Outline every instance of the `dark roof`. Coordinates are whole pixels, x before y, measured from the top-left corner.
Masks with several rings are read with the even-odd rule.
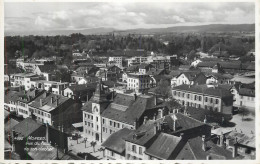
[[[30,106],[41,109],[47,112],[51,112],[53,110],[57,108],[56,101],[57,103],[57,98],[58,100],[58,106],[59,106],[69,100],[70,98],[64,96],[51,93],[47,93],[48,92],[44,91],[46,94],[46,97],[44,97],[45,94],[44,93],[39,96],[30,103],[29,106]],[[40,99],[42,99],[42,102],[43,106],[40,105]],[[54,100],[52,104],[51,100],[52,96]]]
[[[127,67],[126,71],[129,72],[133,72],[138,71],[139,67],[139,65],[133,65],[129,67]]]
[[[174,117],[177,118],[176,123],[176,131],[174,132],[186,131],[184,130],[190,129],[201,126],[203,126],[206,124],[202,122],[193,118],[187,116],[181,113],[175,113],[177,114],[173,114],[166,116],[165,117],[164,122],[167,122],[167,125],[173,125],[174,119]],[[169,126],[169,129],[173,130],[173,127],[171,126]]]
[[[218,146],[215,144],[210,140],[206,142],[207,148],[207,150],[205,151],[202,150],[202,139],[200,136],[195,138],[189,139],[188,143],[190,147],[190,148],[194,155],[196,159],[200,160],[204,160],[206,159],[208,155],[213,159],[225,160],[226,159],[233,159],[232,154],[232,152],[228,150]]]
[[[134,96],[121,94],[118,93],[114,99],[114,100],[106,109],[102,114],[102,117],[109,118],[113,120],[114,120],[126,123],[132,125],[134,125],[135,120],[140,118],[145,111],[157,107],[155,106],[154,97],[148,96],[137,96],[137,98],[138,99],[134,100]]]
[[[214,87],[207,87],[207,85],[194,85],[188,86],[190,85],[182,84],[184,85],[177,86],[172,89],[175,90],[185,91],[199,93],[206,95],[208,95],[220,97],[224,97],[233,96],[230,92],[229,90],[223,88],[218,86]]]
[[[131,130],[127,128],[124,128],[110,135],[107,139],[101,146],[105,147],[105,148],[116,152],[120,154],[124,153],[125,151],[125,140],[123,138],[133,133],[133,130]]]
[[[206,73],[207,75],[207,77],[211,77],[211,76],[217,79],[231,79],[234,77],[232,75],[228,74],[215,73],[209,72],[211,73]]]
[[[14,91],[8,91],[6,95],[4,97],[4,101],[5,103],[9,103],[9,101],[13,101],[16,102],[19,98],[19,94],[18,93],[20,92]],[[22,94],[22,92],[19,93]]]
[[[210,67],[212,68],[219,63],[222,68],[225,69],[240,69],[241,67],[241,62],[239,61],[234,61],[230,62],[226,61],[209,61],[205,62],[202,62],[198,63],[197,67]]]
[[[42,126],[43,126],[42,124],[38,123],[34,120],[28,117],[29,118],[26,118],[18,124],[13,127],[12,130],[13,130],[18,133],[19,136],[27,137],[32,134],[32,133],[38,129]]]
[[[177,137],[169,134],[164,133],[160,133],[159,135],[149,148],[144,152],[147,154],[153,156],[160,159],[164,159],[166,160],[170,158],[173,152],[177,147],[180,141],[181,141],[181,137]]]
[[[245,69],[255,71],[255,63],[252,63]]]
[[[96,85],[92,84],[88,85],[90,84],[84,84],[80,85],[73,85],[66,87],[72,90],[73,92],[78,91],[82,91],[92,89],[94,88],[95,90]]]
[[[201,75],[205,76],[203,73],[199,72],[183,72],[179,74],[180,75],[176,77],[178,77],[183,74],[187,77],[189,81],[193,81],[198,77]]]
[[[165,71],[165,69],[158,69],[152,68],[146,73],[149,75],[160,75],[164,73]]]
[[[156,140],[156,134],[154,132],[155,121],[151,120],[149,120],[145,123],[147,124],[142,124],[138,129],[134,131],[134,134],[130,134],[126,137],[125,138],[126,141],[137,144],[143,146],[147,146],[151,145],[154,140],[155,138]]]
[[[42,73],[53,73],[57,68],[57,66],[55,65],[38,65],[39,68]]]
[[[255,97],[255,82],[247,84],[240,83],[236,83],[234,86],[238,92],[240,94],[238,95],[244,96]]]
[[[153,65],[145,63],[141,63],[139,66],[139,69],[146,69],[154,67],[153,66]]]

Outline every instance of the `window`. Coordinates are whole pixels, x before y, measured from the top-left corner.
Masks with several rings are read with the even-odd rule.
[[[197,95],[195,95],[194,98],[194,100],[197,100]]]
[[[217,99],[215,99],[215,104],[218,104],[219,102],[219,100]]]
[[[105,127],[103,127],[103,132],[105,132]]]
[[[110,134],[112,134],[112,130],[110,128]]]
[[[241,99],[243,99],[243,96],[240,96]]]
[[[120,128],[120,124],[118,122],[117,127]]]
[[[112,126],[112,121],[110,121],[110,126]]]
[[[114,152],[112,150],[111,152],[111,156],[114,156]]]
[[[201,101],[202,97],[201,99],[201,96],[198,96],[198,100]]]
[[[132,151],[136,153],[136,145],[132,145]]]
[[[105,124],[105,119],[103,119],[103,124]]]
[[[205,96],[205,102],[209,101],[208,100],[207,96],[206,98]]]
[[[187,94],[187,98],[189,99],[190,98],[190,94]]]
[[[139,147],[139,154],[143,155],[142,154],[143,152],[142,151],[142,147]]]
[[[99,128],[97,124],[96,128],[98,132],[98,130]]]
[[[98,117],[96,117],[96,121],[98,122]]]
[[[116,122],[114,122],[114,127],[116,127]]]
[[[213,98],[210,98],[210,103],[213,103]]]
[[[182,93],[182,97],[184,98],[185,97],[185,93]]]

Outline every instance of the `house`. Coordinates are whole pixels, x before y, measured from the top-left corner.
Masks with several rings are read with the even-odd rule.
[[[94,76],[87,76],[78,81],[79,86],[80,85],[93,83],[98,82],[99,78]]]
[[[17,101],[19,98],[18,94],[19,92],[15,91],[8,91],[4,96],[4,109],[13,113],[17,114],[18,112],[17,105]],[[21,93],[21,90],[20,92]]]
[[[36,120],[41,123],[47,123],[52,126],[59,126],[64,125],[64,127],[68,125],[69,123],[73,122],[72,119],[75,119],[80,112],[81,111],[78,111],[80,107],[73,99],[60,95],[54,94],[50,92],[45,91],[45,92],[35,99],[28,105],[29,111],[31,113],[35,115],[36,116]],[[66,123],[63,122],[66,120]]]
[[[81,102],[85,102],[89,100],[92,97],[93,93],[95,90],[96,85],[92,83],[93,84],[87,84],[89,85],[84,84],[80,85],[74,85],[68,86],[65,90],[64,88],[63,95],[64,96],[75,99],[76,100],[81,100]]]
[[[31,89],[27,91],[23,91],[18,94],[17,94],[19,98],[17,100],[17,114],[18,116],[22,116],[22,118],[26,118],[31,116],[31,114],[28,107],[28,104],[36,98],[42,94],[43,94],[43,90],[35,89]]]
[[[25,86],[25,78],[34,77],[39,77],[39,76],[33,73],[17,73],[15,74],[11,74],[10,76],[10,80],[11,86]]]
[[[228,74],[212,73],[208,73],[207,75],[206,73],[207,81],[206,79],[206,84],[228,84],[230,79],[234,78],[233,77],[232,75]]]
[[[177,76],[172,78],[171,81],[171,86],[173,87],[178,86],[183,84],[194,85],[206,84],[207,77],[202,73],[200,72],[188,71],[190,72],[183,72],[181,73]]]
[[[245,84],[241,83],[237,83],[230,89],[232,94],[234,95],[234,106],[239,108],[244,107],[248,108],[249,109],[255,109],[255,83]]]
[[[127,89],[129,90],[133,90],[138,93],[147,91],[150,87],[150,79],[151,79],[149,75],[147,75],[139,73],[128,73],[127,76]]]
[[[137,65],[142,63],[146,63],[148,59],[146,58],[148,57],[136,56],[134,57],[132,57],[128,59],[126,59],[128,62],[128,68],[130,66]]]
[[[124,138],[130,134],[134,132],[133,131],[127,128],[124,128],[110,135],[105,142],[102,143],[102,145],[105,149],[105,154],[106,160],[117,160],[119,159],[124,160],[125,158],[125,142]]]
[[[182,84],[184,85],[177,86],[172,88],[172,92],[173,98],[179,101],[182,105],[194,107],[198,108],[202,108],[210,110],[217,112],[220,112],[226,114],[232,115],[233,105],[233,96],[230,91],[224,88],[219,86],[209,85],[192,85]]]
[[[152,68],[154,67],[150,64],[142,63],[139,65],[139,73],[145,74]]]
[[[39,65],[34,69],[34,73],[38,75],[42,75],[44,76],[46,81],[51,81],[53,79],[52,75],[56,72],[57,68],[57,66],[55,65]]]

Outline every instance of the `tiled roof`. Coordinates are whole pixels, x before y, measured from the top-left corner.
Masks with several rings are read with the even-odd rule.
[[[8,91],[6,95],[4,97],[4,101],[5,103],[9,103],[9,101],[13,101],[16,102],[19,98],[19,94],[18,93],[20,92],[14,91]],[[21,91],[20,94],[22,93]]]
[[[134,100],[134,96],[119,94],[118,93],[114,99],[114,102],[110,104],[102,114],[102,117],[109,118],[113,120],[114,120],[127,123],[127,124],[134,125],[135,120],[140,118],[145,111],[153,108],[157,106],[155,106],[154,98],[150,96],[137,96],[137,98],[138,99]]]
[[[131,130],[127,128],[124,128],[110,135],[107,139],[107,140],[101,145],[107,149],[114,151],[120,154],[124,153],[125,151],[125,140],[123,138],[129,135],[133,134],[133,130]]]
[[[207,85],[194,85],[188,86],[190,85],[182,84],[184,85],[177,86],[172,89],[174,90],[187,91],[191,92],[198,93],[206,95],[221,97],[224,97],[233,96],[230,92],[230,91],[221,87],[217,86],[215,88],[213,87],[208,88]]]
[[[41,95],[31,102],[29,105],[30,106],[37,108],[39,108],[47,112],[51,112],[53,110],[57,108],[56,102],[58,98],[58,106],[59,106],[69,100],[70,98],[64,96],[51,93],[47,93],[45,90],[46,94],[46,97],[44,97],[44,94]],[[40,99],[42,99],[42,102],[43,106],[40,105]],[[51,101],[51,100],[52,96],[54,100],[52,104]]]
[[[164,133],[160,133],[159,135],[149,148],[147,149],[145,153],[152,156],[156,157],[160,159],[165,159],[165,160],[169,159],[174,151],[177,147],[179,143],[180,141],[181,143],[181,137],[177,137],[169,134]]]
[[[208,155],[213,159],[224,160],[229,159],[233,159],[232,154],[232,152],[223,148],[218,146],[211,141],[210,140],[206,142],[207,148],[207,150],[205,151],[202,150],[202,139],[200,136],[195,138],[189,139],[188,143],[196,159],[200,160],[204,160],[206,159]]]
[[[12,130],[13,130],[18,133],[19,136],[27,137],[42,126],[44,125],[38,123],[32,119],[28,117],[29,118],[26,118],[22,121],[13,127]]]
[[[83,92],[89,90],[93,90],[94,88],[94,91],[96,86],[93,82],[93,84],[88,84],[76,85],[68,86],[67,88],[71,89],[73,92],[78,92],[82,91]]]
[[[134,131],[134,134],[130,134],[126,137],[124,139],[129,142],[137,144],[143,146],[147,146],[151,145],[156,138],[156,134],[154,132],[155,121],[149,120],[146,124],[142,124],[138,129]]]
[[[57,66],[55,65],[38,65],[38,66],[42,73],[53,73],[57,68]]]

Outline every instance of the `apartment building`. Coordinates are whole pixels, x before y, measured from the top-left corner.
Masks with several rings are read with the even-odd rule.
[[[114,64],[120,68],[122,68],[122,61],[123,61],[122,57],[109,57],[108,61],[111,62],[113,61],[114,62],[116,63]]]
[[[171,86],[173,87],[178,86],[183,84],[194,85],[206,84],[207,78],[203,73],[199,72],[194,72],[195,71],[191,72],[183,72],[181,73],[177,76],[172,78],[171,81]]]

